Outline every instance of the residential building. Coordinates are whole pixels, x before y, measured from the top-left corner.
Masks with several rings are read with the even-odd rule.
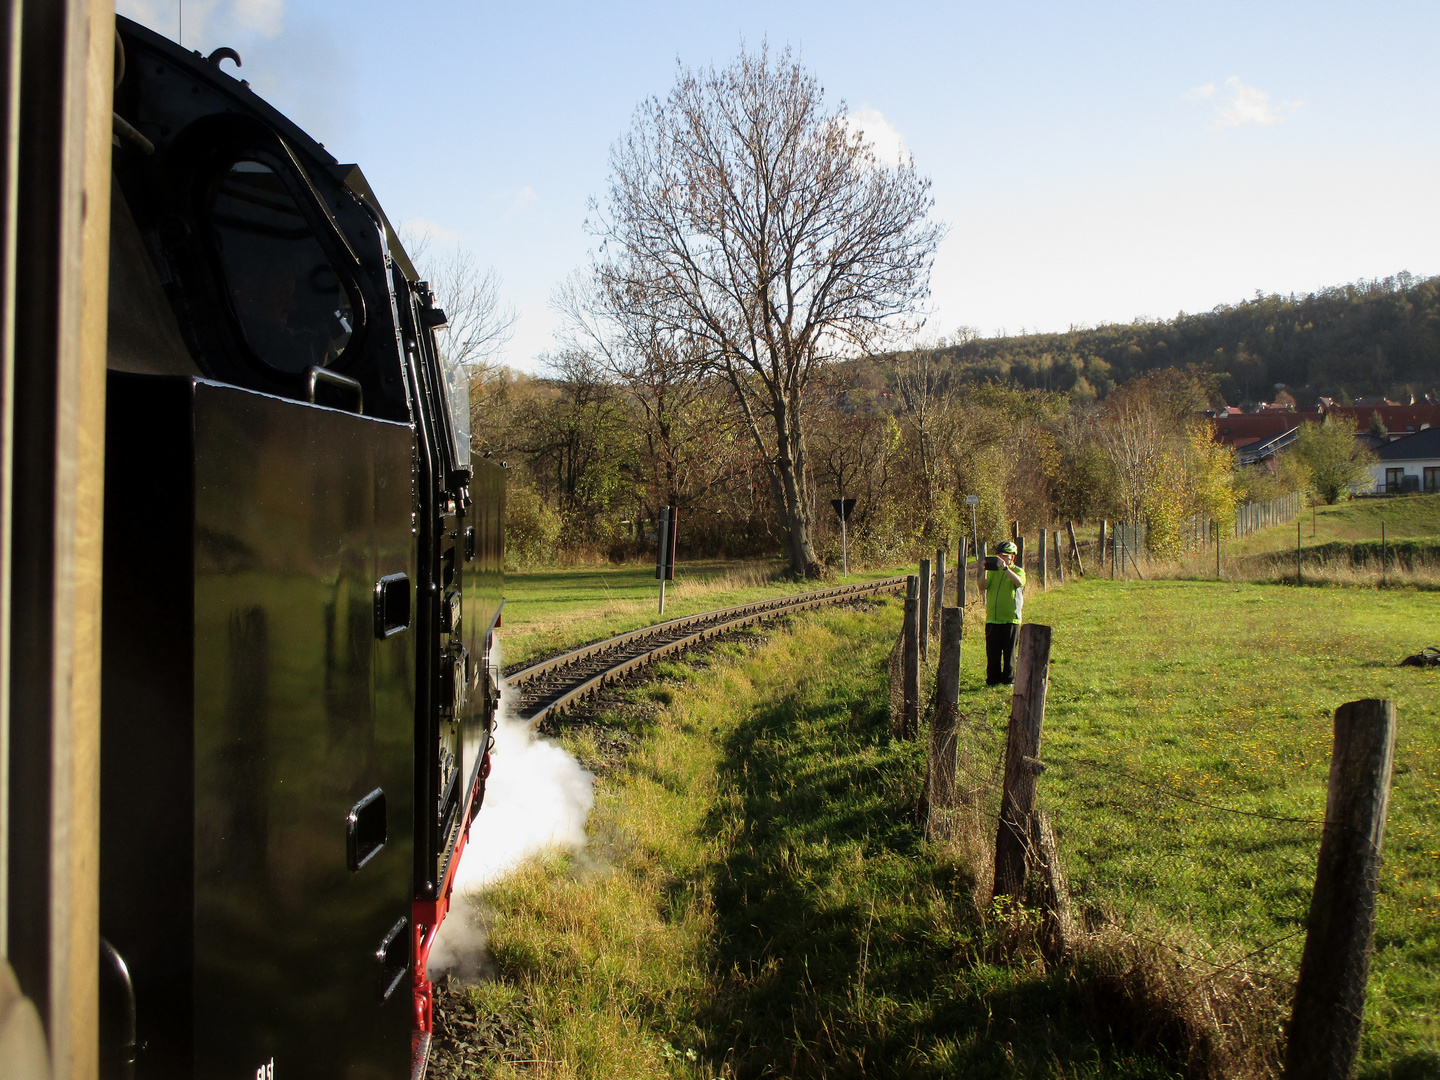
[[[1430,427],[1379,446],[1375,452],[1380,461],[1371,468],[1376,493],[1440,492],[1440,427]]]

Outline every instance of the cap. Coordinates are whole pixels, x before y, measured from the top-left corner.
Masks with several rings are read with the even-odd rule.
[[[999,552],[1013,554],[1017,553],[1018,549],[1015,543],[1011,541],[1003,541],[998,545],[997,550]]]

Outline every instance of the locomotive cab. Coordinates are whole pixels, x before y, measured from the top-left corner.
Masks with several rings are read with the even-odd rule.
[[[136,24],[118,18],[106,438],[101,780],[101,933],[113,950],[101,1011],[134,1018],[134,1033],[102,1047],[102,1074],[146,1078],[246,1076],[393,1077],[423,1073],[430,1021],[425,957],[448,907],[452,876],[484,792],[497,677],[489,650],[502,602],[503,470],[470,450],[466,374],[443,359],[434,332],[445,321],[357,166],[343,164],[229,73]]]

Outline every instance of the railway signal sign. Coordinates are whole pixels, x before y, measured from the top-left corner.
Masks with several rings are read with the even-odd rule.
[[[665,599],[665,581],[674,579],[675,552],[678,538],[678,508],[666,507],[661,509],[657,538],[657,556],[656,577],[660,580],[659,614],[663,615]]]

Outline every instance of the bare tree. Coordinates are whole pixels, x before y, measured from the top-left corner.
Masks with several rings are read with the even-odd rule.
[[[649,99],[639,107],[631,131],[612,148],[610,188],[604,206],[595,205],[592,229],[603,242],[595,269],[614,314],[690,340],[686,351],[724,378],[764,459],[793,574],[814,577],[821,571],[812,543],[803,422],[806,391],[812,377],[828,360],[869,351],[898,333],[913,332],[942,228],[927,219],[933,204],[929,182],[917,174],[912,160],[881,163],[863,134],[847,126],[844,105],[827,111],[820,86],[786,50],[774,59],[763,46],[758,54],[744,52],[725,69],[681,70],[669,97]]]
[[[737,414],[724,389],[687,350],[694,347],[693,338],[666,332],[652,320],[616,320],[609,311],[593,279],[576,274],[557,289],[551,304],[564,318],[558,336],[569,350],[591,356],[595,364],[620,383],[642,423],[639,435],[645,448],[638,468],[648,493],[647,513],[657,515],[661,506],[688,507],[730,479],[743,462],[737,442]]]
[[[922,344],[911,349],[900,358],[897,375],[897,388],[903,407],[901,413],[904,423],[913,433],[918,450],[923,499],[924,525],[927,531],[932,527],[938,478],[937,428],[949,404],[948,385],[943,372],[936,364],[936,351],[934,345]]]
[[[447,323],[437,331],[437,342],[445,360],[475,371],[491,366],[512,335],[517,315],[512,306],[500,304],[500,277],[493,267],[480,267],[471,252],[458,244],[435,251],[431,234],[405,229],[402,241],[414,264],[429,282],[439,305],[446,313]]]

